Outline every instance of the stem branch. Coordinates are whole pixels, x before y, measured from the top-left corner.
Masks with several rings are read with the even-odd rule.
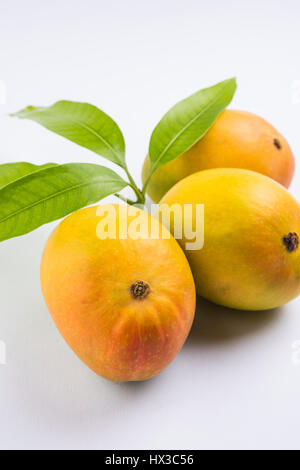
[[[135,204],[135,201],[130,200],[118,193],[115,193],[114,195],[121,200],[125,202],[130,205]]]
[[[135,193],[137,197],[137,199],[136,203],[143,205],[145,204],[145,194],[141,191],[140,191],[132,177],[127,167],[126,166],[125,171],[129,180],[129,185],[133,190]],[[131,201],[131,204],[135,203]]]
[[[152,176],[156,169],[157,164],[156,166],[154,163],[154,165],[150,167],[148,176],[147,177],[145,181],[142,189],[142,193],[145,198],[145,196],[146,190],[150,180]]]

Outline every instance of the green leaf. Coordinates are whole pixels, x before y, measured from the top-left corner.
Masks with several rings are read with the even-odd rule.
[[[8,163],[0,165],[0,189],[10,183],[31,173],[50,167],[57,165],[53,163],[44,164],[40,166],[25,162],[18,162],[16,163]]]
[[[190,96],[177,104],[168,111],[153,131],[150,142],[149,153],[151,165],[150,170],[150,175],[159,167],[174,159],[186,151],[201,138],[208,131],[219,115],[230,103],[234,95],[236,88],[236,80],[233,78],[219,83],[209,88],[203,89]]]
[[[38,107],[30,106],[12,115],[24,119],[28,119],[36,122],[49,130],[66,138],[71,141],[96,153],[115,163],[125,169],[125,145],[124,138],[120,129],[116,123],[106,114],[95,106],[85,103],[66,101],[60,101],[49,107]]]
[[[29,173],[12,181],[0,189],[0,241],[26,234],[44,224],[61,218],[81,208],[94,203],[107,196],[123,189],[128,183],[110,169],[95,164],[74,163],[70,164],[55,165]]]

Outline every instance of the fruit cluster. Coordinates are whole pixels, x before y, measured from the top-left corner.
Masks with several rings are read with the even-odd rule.
[[[90,368],[103,377],[117,382],[148,379],[158,374],[172,361],[183,345],[192,326],[196,307],[196,293],[212,302],[226,307],[243,310],[266,310],[281,306],[300,294],[300,206],[287,190],[294,175],[295,161],[287,141],[267,122],[254,114],[225,109],[231,101],[236,88],[235,79],[230,79],[196,93],[174,106],[162,119],[153,131],[142,173],[143,186],[140,190],[129,172],[125,159],[125,142],[120,129],[112,119],[96,107],[85,103],[61,101],[48,108],[29,106],[15,115],[22,119],[29,119],[111,161],[126,173],[126,180],[109,168],[87,163],[58,165],[51,163],[40,166],[22,162],[0,165],[0,241],[27,233],[44,224],[71,214],[59,224],[47,242],[41,263],[41,284],[46,303],[58,328],[69,345]],[[90,206],[112,193],[127,204]],[[157,204],[155,217],[135,204],[144,206],[146,194]],[[127,186],[135,193],[136,201],[126,198],[121,191]],[[168,225],[164,216],[167,207]]]
[[[149,194],[156,202],[162,197],[160,204],[174,205],[203,204],[205,213],[204,244],[198,251],[185,249],[187,240],[184,236],[176,242],[172,236],[154,239],[149,232],[145,238],[133,237],[129,232],[131,207],[127,205],[126,237],[106,237],[104,224],[99,235],[97,208],[93,207],[77,211],[62,222],[49,239],[43,257],[41,272],[42,287],[48,307],[61,333],[80,358],[100,375],[114,381],[143,380],[154,376],[164,369],[180,350],[191,328],[195,310],[195,286],[199,295],[218,304],[236,309],[259,310],[274,308],[287,302],[300,293],[300,253],[298,249],[300,229],[300,206],[280,183],[288,186],[294,173],[294,157],[285,139],[262,119],[249,113],[225,111],[206,135],[187,152],[156,171],[148,187]],[[152,217],[144,211],[139,211],[139,224]],[[121,220],[120,206],[115,206],[117,224],[121,226]],[[148,156],[142,173],[145,179],[148,163]],[[170,228],[174,234],[176,223],[175,219]],[[152,218],[152,227],[160,222]]]

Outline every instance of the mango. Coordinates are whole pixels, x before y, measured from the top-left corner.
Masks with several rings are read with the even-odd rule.
[[[130,206],[107,205],[79,210],[62,221],[49,238],[43,254],[41,266],[41,284],[46,303],[59,331],[72,349],[92,370],[101,376],[116,382],[146,380],[160,373],[175,357],[183,345],[192,325],[195,311],[195,287],[191,271],[185,256],[177,242],[155,219],[145,212],[134,208],[137,214],[132,214]],[[150,227],[161,230],[161,238],[155,238],[151,236]],[[145,227],[140,234],[138,228],[140,224]],[[106,228],[112,221],[112,230]]]
[[[202,139],[201,139],[188,150],[178,157],[155,171],[147,188],[147,193],[154,202],[158,202],[169,189],[182,179],[198,171],[215,168],[240,168],[255,171],[268,176],[288,188],[293,178],[295,167],[295,161],[291,148],[283,136],[270,124],[259,116],[245,111],[225,110],[219,117]],[[142,175],[143,183],[146,179],[149,171],[149,157],[147,156],[143,166]]]
[[[186,250],[186,244],[190,242],[184,234],[178,241],[184,249],[193,273],[198,294],[211,301],[226,307],[248,310],[265,310],[281,306],[300,294],[300,251],[299,247],[300,225],[300,205],[284,187],[270,178],[255,172],[239,169],[212,169],[195,173],[177,183],[164,197],[159,205],[161,209],[165,203],[170,210],[173,204],[179,205],[183,211],[186,204],[191,204],[194,209],[197,204],[204,204],[204,245],[202,249]],[[178,222],[174,216],[171,222],[171,231],[173,234]],[[184,224],[191,224],[194,220],[188,220],[188,212]],[[195,210],[189,217],[195,217]]]

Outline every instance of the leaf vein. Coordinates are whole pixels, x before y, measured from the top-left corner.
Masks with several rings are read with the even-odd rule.
[[[153,168],[157,167],[157,166],[165,154],[174,143],[197,119],[212,105],[218,100],[221,93],[220,91],[217,96],[209,102],[206,106],[202,108],[200,112],[196,114],[196,116],[190,121],[173,137],[165,148],[161,153],[153,166]],[[223,86],[222,90],[225,87]]]
[[[121,181],[117,179],[116,180],[110,179],[112,180],[104,180],[100,178],[98,178],[92,182],[89,182],[83,183],[66,188],[63,190],[53,194],[47,197],[43,198],[36,202],[27,206],[23,207],[16,211],[1,219],[0,217],[0,224],[5,222],[11,218],[16,216],[21,213],[26,211],[40,204],[46,203],[49,200],[53,198],[53,199],[69,191],[80,188],[86,186],[98,183],[100,181],[107,183],[120,183]]]

